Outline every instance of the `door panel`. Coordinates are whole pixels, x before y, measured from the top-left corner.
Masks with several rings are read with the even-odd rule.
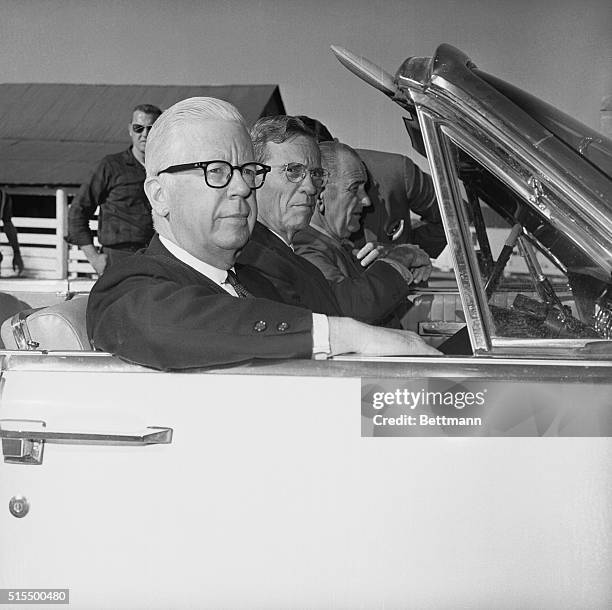
[[[360,381],[356,378],[136,373],[5,372],[1,418],[42,419],[49,430],[137,432],[151,425],[173,428],[172,444],[141,447],[46,445],[42,466],[0,464],[0,587],[71,588],[70,603],[74,608],[314,608],[431,607],[494,603],[498,607],[605,607],[612,598],[610,588],[612,561],[609,541],[612,447],[609,439],[369,438],[360,437]],[[8,500],[17,494],[30,501],[30,514],[19,520],[8,512]]]

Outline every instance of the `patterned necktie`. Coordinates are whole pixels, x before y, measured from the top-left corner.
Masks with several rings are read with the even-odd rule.
[[[239,298],[251,298],[254,296],[239,282],[235,272],[228,268],[226,282],[232,286],[237,294]]]

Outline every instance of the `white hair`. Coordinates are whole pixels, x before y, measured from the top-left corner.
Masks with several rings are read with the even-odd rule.
[[[196,121],[215,120],[236,122],[246,127],[245,120],[235,106],[225,101],[216,98],[206,97],[193,97],[178,102],[163,112],[151,129],[147,139],[145,154],[145,166],[148,177],[155,176],[159,171],[172,164],[172,143],[173,135],[188,123]]]

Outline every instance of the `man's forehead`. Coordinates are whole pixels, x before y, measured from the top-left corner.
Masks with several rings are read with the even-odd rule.
[[[351,178],[354,181],[358,181],[367,182],[367,176],[365,166],[356,153],[344,151],[340,154],[339,163],[340,169],[339,174],[345,177]]]
[[[287,157],[297,157],[286,160],[293,161],[312,160],[318,164],[320,163],[320,150],[317,143],[311,138],[303,136],[299,136],[281,143],[267,142],[266,149],[269,156]]]
[[[216,119],[187,119],[176,123],[177,127],[183,131],[188,131],[197,135],[199,139],[210,141],[228,142],[235,141],[251,141],[245,127],[236,121],[232,121]]]
[[[145,125],[152,125],[158,117],[154,115],[148,114],[138,110],[133,112],[132,118],[132,122]]]
[[[213,158],[228,159],[236,155],[253,157],[252,142],[244,126],[236,122],[211,119],[209,120],[188,120],[177,122],[172,130],[171,137],[173,153],[187,156],[196,155],[204,156],[200,160],[209,160]]]

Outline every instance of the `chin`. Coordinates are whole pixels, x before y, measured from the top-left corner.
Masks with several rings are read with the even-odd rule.
[[[218,244],[225,249],[233,249],[237,250],[243,248],[250,238],[250,232],[246,225],[242,231],[235,231],[230,235],[219,236],[218,240]]]
[[[295,219],[294,223],[292,224],[292,228],[296,231],[303,229],[308,226],[313,214],[311,210],[300,217]]]

